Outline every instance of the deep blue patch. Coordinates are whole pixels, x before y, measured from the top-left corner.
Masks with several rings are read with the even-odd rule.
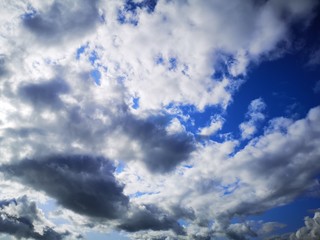
[[[137,12],[136,11],[138,8],[146,10],[148,13],[152,13],[155,9],[157,2],[157,0],[146,0],[136,3],[135,2],[131,0],[127,0],[125,3],[124,8],[125,11],[133,12]]]
[[[239,125],[244,120],[244,116],[251,101],[257,98],[262,97],[267,106],[266,112],[267,116],[266,120],[278,117],[286,117],[296,119],[305,117],[308,111],[312,108],[320,104],[320,100],[318,95],[314,93],[314,87],[316,83],[320,78],[320,67],[313,68],[306,65],[309,59],[310,53],[319,48],[320,32],[318,31],[320,24],[320,14],[315,20],[307,32],[299,33],[304,35],[304,47],[273,61],[266,61],[257,66],[249,71],[246,81],[240,88],[240,89],[233,97],[233,101],[227,109],[226,121],[223,128],[223,132],[232,132],[235,138],[240,138]],[[257,134],[263,134],[263,127],[258,130]],[[297,38],[296,40],[298,43],[301,39]]]
[[[164,59],[162,55],[158,55],[155,59],[155,63],[158,65],[163,65],[164,63]]]
[[[101,84],[101,74],[99,70],[95,69],[91,71],[90,74],[91,76],[94,80],[96,84],[100,86]]]
[[[187,221],[184,219],[180,218],[181,219],[178,219],[177,223],[178,222],[180,226],[185,227],[187,227],[189,225]]]
[[[76,59],[79,60],[80,59],[80,55],[84,53],[86,48],[88,47],[88,45],[85,45],[81,46],[81,47],[77,49],[76,55]]]
[[[189,169],[193,168],[193,166],[191,165],[184,165],[182,166]]]
[[[215,55],[215,63],[213,66],[214,72],[211,77],[213,79],[217,80],[221,79],[225,77],[231,78],[231,76],[229,73],[229,65],[233,63],[234,61],[234,57],[230,54],[229,54],[222,52],[217,52]]]
[[[173,57],[172,56],[169,60],[169,64],[168,69],[171,71],[175,70],[177,67],[177,59]]]
[[[120,24],[131,24],[135,26],[138,25],[138,20],[135,18],[137,14],[137,9],[141,9],[147,11],[150,15],[150,13],[154,12],[157,2],[157,0],[146,0],[139,2],[135,2],[132,0],[126,0],[124,6],[120,9],[118,9],[117,19]]]
[[[280,229],[275,234],[282,234],[288,232],[294,232],[300,228],[304,226],[304,217],[308,216],[312,218],[314,214],[311,210],[318,209],[320,206],[319,202],[320,198],[302,197],[289,204],[271,209],[260,215],[252,216],[247,219],[257,221],[262,220],[265,222],[278,222],[283,223],[288,225],[284,228]]]
[[[140,98],[138,96],[137,98],[133,98],[133,106],[131,106],[135,109],[138,109],[139,107],[139,102]]]

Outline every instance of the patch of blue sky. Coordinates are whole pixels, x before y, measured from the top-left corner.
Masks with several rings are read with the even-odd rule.
[[[138,97],[136,97],[132,99],[133,103],[132,108],[134,109],[138,109],[139,107],[139,102],[140,98]]]
[[[169,57],[168,65],[169,63],[168,68],[171,72],[172,71],[176,70],[177,68],[178,61],[177,58],[173,57],[171,57],[170,59]]]
[[[95,69],[91,71],[90,74],[93,79],[98,86],[102,85],[101,84],[101,74],[99,70]]]
[[[185,164],[187,165],[183,165],[183,167],[189,169],[193,168],[193,165],[191,165]]]
[[[181,219],[177,219],[179,220],[177,221],[179,225],[183,227],[187,227],[189,224],[185,219],[179,218]]]
[[[145,1],[138,2],[131,0],[126,0],[122,8],[118,9],[117,19],[120,24],[130,24],[136,26],[138,25],[137,10],[140,9],[147,11],[148,13],[152,13],[154,10],[156,6],[157,2],[157,0],[143,0]]]
[[[229,67],[233,62],[234,64],[234,57],[230,54],[229,54],[222,52],[217,52],[214,54],[215,62],[215,63],[213,67],[214,71],[211,77],[213,79],[217,80],[222,79],[225,77],[231,77],[229,73]]]
[[[183,118],[179,115],[178,117],[181,122],[185,127],[187,131],[191,132],[194,134],[198,134],[200,128],[201,128],[205,127],[209,125],[211,121],[211,117],[215,115],[223,115],[223,109],[220,108],[222,107],[214,106],[210,106],[205,108],[204,111],[198,111],[194,106],[190,105],[185,105],[183,106],[179,106],[179,109],[182,111],[183,115],[188,115],[189,119],[185,122]],[[218,134],[210,136],[211,139],[220,140],[220,136]]]
[[[36,9],[34,8],[30,5],[28,5],[27,10],[27,12],[22,15],[21,14],[21,19],[25,20],[30,19],[35,17],[37,13]]]
[[[129,197],[132,198],[139,198],[145,195],[152,195],[160,193],[158,192],[141,192],[139,191],[133,194],[130,194]]]
[[[273,208],[261,214],[248,217],[248,220],[252,220],[259,221],[261,220],[265,222],[277,222],[282,223],[288,225],[285,227],[277,230],[274,234],[283,234],[289,232],[293,232],[300,228],[304,226],[304,217],[308,216],[313,218],[314,212],[312,211],[319,208],[319,197],[311,197],[305,196],[301,197],[290,203],[285,205]]]
[[[93,50],[90,54],[89,56],[89,60],[92,65],[95,65],[96,60],[100,59],[99,58],[97,52]]]
[[[81,47],[77,49],[76,54],[76,59],[79,60],[82,53],[83,54],[85,51],[87,47],[88,49],[88,45],[82,45]]]
[[[119,174],[119,173],[123,172],[123,171],[126,166],[125,162],[121,161],[119,161],[118,165],[116,167],[115,172]]]
[[[138,2],[136,2],[132,0],[126,0],[125,3],[124,7],[125,11],[133,12],[137,12],[136,11],[138,8],[146,10],[148,13],[152,13],[154,10],[156,6],[157,2],[157,0],[146,0]]]
[[[53,199],[49,199],[44,203],[39,202],[38,204],[39,206],[43,211],[46,217],[48,217],[48,214],[53,211],[56,210],[57,206],[57,204],[55,200]]]
[[[39,208],[42,210],[46,218],[48,218],[55,224],[59,225],[63,224],[67,224],[70,223],[67,219],[63,218],[60,216],[51,217],[50,214],[51,213],[55,211],[58,207],[57,203],[54,199],[50,199],[44,203],[38,203]]]
[[[163,65],[164,63],[164,59],[162,55],[160,54],[156,56],[155,59],[155,64],[159,65]]]
[[[117,17],[117,21],[121,24],[130,24],[134,26],[137,26],[138,24],[138,18],[137,20],[136,15],[135,13],[131,14],[127,14],[125,10],[121,9],[119,9],[118,12]]]
[[[320,100],[313,90],[315,82],[320,78],[320,69],[307,71],[303,63],[305,58],[303,54],[297,54],[287,56],[276,60],[262,63],[248,74],[246,81],[234,95],[232,103],[228,106],[225,119],[227,119],[223,127],[223,132],[231,132],[236,139],[240,139],[241,135],[239,128],[240,123],[244,121],[246,112],[251,101],[258,98],[262,98],[267,105],[266,118],[265,124],[268,124],[268,120],[278,117],[286,117],[296,119],[304,117],[311,108],[320,104]],[[264,126],[260,125],[257,129],[256,135],[263,134]],[[247,142],[245,141],[238,146],[240,148]]]

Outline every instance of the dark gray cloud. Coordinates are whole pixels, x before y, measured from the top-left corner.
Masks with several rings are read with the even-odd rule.
[[[152,230],[156,231],[165,230],[172,230],[176,233],[180,235],[185,235],[183,228],[179,225],[177,221],[168,214],[154,205],[146,205],[141,208],[134,210],[131,216],[123,221],[119,226],[120,229],[130,232],[135,232],[145,230]]]
[[[173,134],[168,134],[166,127],[169,121],[164,117],[150,117],[146,119],[139,118],[128,111],[127,106],[121,105],[118,107],[116,115],[99,105],[95,105],[96,109],[103,109],[102,113],[111,119],[111,124],[106,126],[105,124],[91,118],[90,113],[94,114],[94,110],[93,106],[68,108],[68,117],[65,127],[65,133],[70,131],[70,134],[66,134],[66,138],[71,136],[79,141],[89,146],[100,147],[101,149],[106,147],[99,145],[107,139],[111,141],[118,141],[117,137],[112,139],[114,131],[121,136],[128,137],[131,141],[139,144],[140,149],[137,155],[132,151],[130,144],[121,150],[126,161],[138,159],[144,163],[148,170],[154,173],[164,173],[169,172],[175,168],[180,163],[189,159],[190,155],[195,148],[195,144],[193,136],[184,132]],[[121,155],[119,159],[123,159]]]
[[[113,174],[114,168],[109,161],[101,157],[82,156],[78,155],[66,156],[61,156],[57,155],[48,157],[44,159],[27,159],[20,162],[2,166],[1,171],[6,175],[38,190],[42,190],[57,200],[59,204],[78,213],[93,217],[97,217],[113,219],[117,218],[127,210],[128,203],[128,199],[123,193],[123,187],[116,180]]]
[[[18,89],[18,93],[24,101],[29,102],[34,106],[38,108],[48,107],[51,108],[58,108],[62,106],[62,103],[60,99],[60,95],[69,92],[69,87],[63,80],[59,79],[53,79],[55,80],[40,82],[42,83],[36,83],[24,84]]]
[[[226,230],[226,235],[229,239],[234,240],[245,240],[252,237],[258,237],[257,233],[253,231],[249,225],[244,223],[245,224],[233,224],[229,226]]]
[[[41,221],[41,216],[39,216],[39,212],[34,202],[29,202],[26,197],[21,197],[23,198],[8,200],[0,200],[0,233],[12,235],[18,238],[30,238],[38,240],[61,240],[70,235],[68,232],[60,233],[49,227],[44,225]],[[35,221],[41,222],[43,229],[42,233],[36,232],[34,224]],[[14,205],[14,211],[10,208],[8,208],[11,204]]]
[[[156,119],[142,120],[134,118],[129,115],[121,120],[125,132],[141,143],[143,151],[143,161],[150,171],[158,173],[164,173],[170,171],[183,161],[188,160],[190,154],[195,148],[193,137],[185,133],[171,134],[173,135],[168,134],[165,129],[165,121],[162,119]]]
[[[96,0],[69,1],[55,0],[49,8],[45,11],[23,16],[22,20],[24,27],[35,35],[41,42],[48,44],[58,44],[66,38],[72,38],[72,39],[83,36],[91,30],[94,30],[96,24],[99,20],[99,13]]]

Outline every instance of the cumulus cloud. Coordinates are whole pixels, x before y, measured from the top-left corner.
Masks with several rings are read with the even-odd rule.
[[[319,170],[316,163],[319,156],[319,139],[320,130],[317,123],[320,117],[320,108],[311,109],[305,119],[294,121],[289,119],[285,120],[281,118],[272,120],[263,135],[255,138],[247,145],[230,157],[238,142],[228,142],[220,143],[212,142],[198,150],[189,163],[193,167],[176,170],[171,176],[159,177],[155,180],[145,174],[143,175],[137,167],[132,166],[124,170],[118,177],[126,183],[125,192],[131,194],[138,190],[149,193],[134,200],[138,202],[151,203],[157,201],[161,207],[168,208],[174,202],[179,202],[183,207],[193,209],[195,218],[183,217],[189,224],[186,229],[189,236],[198,235],[204,237],[232,237],[241,236],[241,229],[247,229],[242,236],[252,236],[256,234],[266,234],[262,230],[252,233],[245,227],[235,230],[233,226],[228,230],[232,218],[254,214],[261,213],[269,209],[289,202],[316,184],[314,180]],[[212,227],[207,227],[211,219],[216,219]],[[135,182],[136,175],[144,177]]]
[[[250,104],[248,108],[248,112],[246,114],[246,118],[249,119],[245,122],[241,123],[239,127],[241,131],[241,137],[244,139],[248,139],[250,138],[256,133],[257,129],[257,124],[258,124],[265,119],[265,116],[263,112],[265,110],[266,106],[265,102],[260,98],[253,100]]]
[[[36,206],[35,202],[30,202],[26,196],[16,199],[8,200],[4,200],[0,201],[0,233],[8,234],[20,239],[23,238],[30,239],[57,240],[64,239],[69,236],[70,236],[70,232],[57,232],[52,228],[46,225],[46,221],[42,212]]]
[[[240,126],[242,138],[218,142],[205,138],[197,139],[197,135],[211,136],[223,128],[224,119],[215,112],[205,126],[194,126],[194,114],[202,114],[211,106],[224,113],[242,83],[252,63],[256,64],[272,56],[285,42],[289,47],[291,26],[299,21],[308,21],[317,2],[313,0],[292,0],[248,1],[240,3],[236,0],[225,1],[99,1],[24,0],[0,2],[0,140],[1,186],[4,192],[20,196],[21,187],[29,187],[22,193],[35,200],[37,192],[56,200],[62,213],[66,209],[84,218],[71,222],[83,230],[93,227],[106,232],[112,228],[128,232],[136,239],[207,239],[219,237],[233,239],[244,239],[256,236],[263,232],[246,223],[231,224],[232,218],[258,213],[290,201],[307,189],[315,186],[314,178],[318,172],[320,108],[313,108],[304,119],[296,120],[280,118],[271,120],[258,137],[258,126],[265,118],[265,102],[260,98],[253,100],[249,106],[245,121]],[[61,239],[68,234],[44,223],[39,231],[34,220],[25,220],[25,214],[9,212],[8,208],[30,209],[30,203],[21,204],[17,196],[17,205],[11,201],[0,201],[2,232],[20,237],[40,239]],[[237,149],[245,138],[251,141]],[[13,182],[21,184],[18,189]]]
[[[222,126],[223,126],[224,120],[223,118],[219,116],[214,116],[216,117],[212,117],[209,126],[207,126],[203,128],[199,129],[199,134],[203,136],[209,136],[216,133],[217,131],[221,130]]]

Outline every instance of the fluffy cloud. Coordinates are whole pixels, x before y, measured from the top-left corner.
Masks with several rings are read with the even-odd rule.
[[[60,233],[56,231],[52,228],[48,226],[43,227],[47,222],[42,212],[36,206],[35,202],[29,202],[26,196],[18,199],[4,200],[0,201],[0,233],[4,233],[12,235],[20,239],[22,238],[31,239],[57,240],[64,239],[71,234],[68,232]]]
[[[215,116],[217,117],[212,117],[210,124],[210,125],[203,128],[199,129],[199,134],[203,136],[209,136],[216,133],[217,131],[221,130],[224,120],[219,116]]]
[[[19,196],[26,194],[34,200],[42,196],[44,203],[49,198],[57,201],[63,217],[82,230],[97,226],[102,231],[108,231],[112,228],[128,232],[136,239],[208,239],[217,237],[242,240],[262,233],[247,223],[230,224],[232,218],[257,213],[290,201],[307,189],[315,185],[314,178],[320,171],[316,162],[319,158],[320,108],[313,108],[303,120],[279,118],[271,120],[264,133],[256,137],[257,124],[263,120],[265,105],[262,99],[252,100],[245,121],[240,126],[243,138],[250,141],[240,149],[236,148],[243,142],[235,139],[219,142],[201,138],[198,142],[198,135],[209,136],[222,129],[225,120],[214,112],[207,126],[190,131],[186,123],[195,121],[183,109],[189,107],[200,114],[208,107],[218,107],[223,113],[233,100],[233,95],[243,82],[250,65],[273,57],[281,44],[290,45],[289,33],[292,25],[299,21],[307,21],[316,4],[313,0],[293,0],[247,1],[241,4],[237,1],[116,1],[59,1],[5,1],[0,3],[0,103],[0,140],[1,186],[4,192]],[[48,239],[77,238],[55,228],[43,220],[38,223],[21,211],[30,209],[33,205],[17,197],[17,203],[0,201],[1,214],[0,231],[18,237]],[[76,213],[83,218],[77,221]],[[13,213],[14,208],[21,209]]]
[[[256,133],[257,129],[257,124],[258,124],[265,119],[265,116],[263,112],[265,110],[266,106],[265,102],[260,98],[253,100],[250,104],[248,108],[248,113],[247,111],[246,117],[248,121],[241,123],[239,127],[241,131],[241,137],[244,139],[248,139],[250,138]]]
[[[193,236],[197,231],[199,236],[214,237],[223,236],[238,239],[234,236],[253,236],[257,234],[263,234],[267,232],[262,230],[250,232],[245,226],[239,228],[234,226],[229,229],[231,218],[260,213],[276,206],[288,203],[308,189],[318,184],[314,179],[319,171],[316,163],[319,156],[319,140],[320,130],[317,123],[320,118],[320,107],[311,110],[305,119],[295,121],[281,118],[272,120],[262,136],[254,138],[242,149],[234,153],[237,142],[228,142],[220,143],[212,142],[198,149],[189,162],[193,168],[180,167],[172,174],[168,176],[159,176],[154,180],[154,176],[141,172],[137,166],[131,165],[118,175],[119,179],[127,184],[124,190],[127,194],[133,194],[139,191],[146,193],[132,200],[138,203],[152,203],[157,201],[162,208],[167,209],[174,215],[174,203],[179,202],[184,209],[190,209],[194,210],[194,215],[176,216],[188,222],[186,229],[189,236]],[[209,227],[211,219],[215,222]],[[138,181],[134,180],[140,176]]]

